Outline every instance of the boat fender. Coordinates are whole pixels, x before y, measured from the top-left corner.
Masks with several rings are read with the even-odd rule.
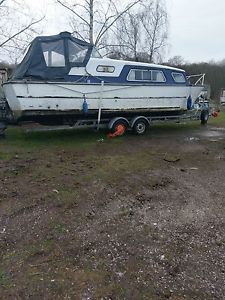
[[[85,95],[84,94],[84,98],[82,108],[84,114],[87,114],[88,112],[88,103],[87,103]]]
[[[191,110],[192,106],[192,99],[190,95],[187,100],[187,110]]]

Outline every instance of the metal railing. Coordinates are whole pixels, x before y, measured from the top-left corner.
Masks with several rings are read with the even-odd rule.
[[[191,84],[196,85],[204,85],[205,78],[205,74],[196,74],[198,75],[193,75],[187,76],[187,78]],[[193,79],[193,83],[192,81]]]

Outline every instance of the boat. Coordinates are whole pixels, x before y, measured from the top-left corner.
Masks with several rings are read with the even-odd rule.
[[[63,32],[57,35],[36,37],[31,44],[23,60],[17,67],[13,75],[8,82],[4,83],[3,88],[7,103],[11,113],[11,122],[16,123],[31,121],[46,125],[57,125],[68,124],[73,125],[79,119],[92,119],[120,117],[133,118],[137,116],[168,116],[176,114],[183,114],[192,109],[195,102],[204,87],[201,81],[194,85],[190,83],[184,70],[168,66],[139,62],[112,59],[102,57],[94,45],[73,37],[69,32]]]

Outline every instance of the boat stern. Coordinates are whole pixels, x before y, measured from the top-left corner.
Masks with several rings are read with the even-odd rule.
[[[191,86],[190,90],[190,94],[193,102],[195,102],[197,100],[201,93],[204,89],[204,85],[198,85],[194,86]]]
[[[3,86],[4,95],[8,104],[10,110],[12,115],[13,121],[15,122],[21,117],[22,113],[22,111],[19,99],[17,97],[14,86],[13,82],[9,82],[11,81],[4,83]]]
[[[190,95],[193,102],[193,103],[197,100],[201,93],[203,91],[207,88],[206,87],[204,83],[205,79],[205,74],[196,74],[198,75],[193,75],[187,76],[187,78],[190,84]]]

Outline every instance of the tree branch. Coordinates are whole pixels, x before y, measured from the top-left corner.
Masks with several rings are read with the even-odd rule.
[[[14,34],[8,38],[3,42],[0,44],[0,48],[6,44],[10,41],[17,37],[19,35],[24,32],[30,28],[34,25],[40,22],[44,19],[44,17],[40,19],[32,22],[28,25],[22,29],[18,32]]]
[[[75,30],[71,33],[74,34],[75,34],[79,36],[79,38],[81,38],[84,42],[85,40],[83,37],[78,31]]]
[[[138,3],[142,1],[143,0],[136,0],[136,1],[132,3],[125,8],[125,10],[124,10],[118,14],[116,18],[99,34],[98,35],[95,42],[95,45],[97,45],[100,40],[105,33],[111,28],[109,27],[112,27],[119,18],[134,6]]]
[[[84,22],[85,24],[89,26],[90,25],[88,21],[86,20],[81,16],[75,12],[72,8],[67,5],[61,2],[63,1],[59,0],[56,0],[59,4],[71,12]]]
[[[1,0],[0,3],[0,7],[5,1],[7,0]]]

